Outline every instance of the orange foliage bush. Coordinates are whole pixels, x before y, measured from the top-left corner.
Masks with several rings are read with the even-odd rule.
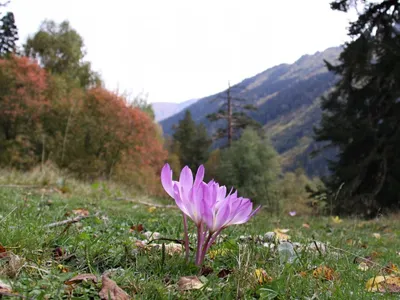
[[[0,163],[6,163],[11,166],[28,167],[37,162],[35,155],[38,150],[38,143],[42,129],[40,119],[41,115],[48,111],[49,103],[45,96],[45,91],[47,87],[47,79],[46,72],[36,63],[27,58],[13,56],[8,59],[0,59]]]
[[[129,105],[124,98],[101,87],[89,89],[68,89],[68,83],[61,78],[49,75],[36,63],[25,57],[13,57],[9,59],[0,59],[0,164],[23,168],[32,167],[44,158],[56,162],[60,167],[69,169],[82,178],[94,180],[98,178],[111,179],[133,185],[153,194],[160,193],[159,173],[163,163],[167,157],[167,153],[163,148],[161,136],[157,126],[147,114],[139,109]]]

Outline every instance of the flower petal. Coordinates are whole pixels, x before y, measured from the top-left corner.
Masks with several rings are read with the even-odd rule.
[[[181,170],[179,181],[181,186],[185,191],[188,194],[193,185],[193,174],[189,167],[187,166],[186,166]]]
[[[184,201],[183,201],[182,197],[181,192],[180,193],[181,188],[178,183],[175,183],[173,188],[174,190],[174,196],[175,202],[180,210],[185,214],[189,216],[189,213]]]
[[[174,198],[174,192],[173,188],[172,173],[173,173],[168,163],[164,165],[161,172],[161,182],[164,189],[168,194],[170,196],[173,198]]]
[[[194,185],[198,187],[203,181],[205,172],[205,169],[203,165],[200,165],[197,171],[195,180]]]

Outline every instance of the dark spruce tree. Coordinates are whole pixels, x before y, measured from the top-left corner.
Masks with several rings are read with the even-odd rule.
[[[173,136],[173,143],[172,148],[179,153],[177,153],[180,159],[181,166],[189,166],[194,172],[202,164],[203,164],[207,161],[210,147],[212,142],[207,133],[206,127],[202,124],[197,125],[192,118],[190,111],[186,110],[184,119],[182,119],[176,127]]]
[[[233,140],[239,138],[241,131],[247,127],[250,126],[254,128],[260,128],[261,126],[258,122],[248,116],[246,112],[251,111],[256,109],[256,107],[252,105],[246,104],[246,100],[237,96],[240,93],[234,88],[241,88],[238,86],[233,86],[232,88],[228,82],[228,89],[223,93],[218,96],[215,100],[223,97],[223,103],[217,112],[207,115],[208,120],[214,122],[222,120],[225,120],[227,126],[219,128],[213,138],[216,140],[224,138],[227,138],[227,146],[231,146]]]
[[[399,209],[400,205],[400,21],[399,16],[400,0],[372,1],[364,1],[338,0],[331,3],[332,9],[346,12],[355,5],[363,8],[356,21],[350,24],[349,31],[352,41],[345,44],[337,66],[326,62],[328,69],[338,75],[339,79],[330,94],[322,99],[321,105],[323,112],[321,123],[315,130],[317,141],[322,142],[328,147],[333,147],[339,150],[338,158],[330,163],[331,175],[325,182],[334,200],[334,207],[338,213],[354,213],[372,217],[379,213],[389,209]]]
[[[16,52],[16,43],[18,39],[18,30],[15,24],[15,20],[13,12],[7,12],[0,20],[0,57],[5,57],[12,53]],[[8,2],[4,3],[0,3],[0,7],[7,6]]]

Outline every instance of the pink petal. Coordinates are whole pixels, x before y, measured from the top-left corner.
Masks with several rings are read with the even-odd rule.
[[[192,172],[188,166],[186,166],[181,170],[179,181],[182,188],[188,193],[192,187],[193,185],[193,176]]]
[[[172,177],[172,173],[173,173],[168,163],[164,165],[161,172],[161,182],[164,189],[173,199],[174,197],[173,184]]]
[[[174,196],[175,202],[180,210],[185,214],[189,216],[187,208],[184,201],[183,200],[181,195],[180,188],[179,184],[174,184],[174,188],[173,186],[174,192]]]
[[[242,204],[238,207],[236,215],[230,220],[229,225],[233,225],[246,223],[249,219],[249,217],[252,211],[252,204],[249,200],[248,202],[246,201],[247,202],[242,202]]]
[[[230,218],[231,208],[230,202],[226,200],[224,200],[220,202],[222,202],[225,204],[223,205],[222,205],[215,215],[214,224],[213,232],[214,230],[214,232],[218,230],[222,227],[228,222]]]
[[[205,171],[205,169],[203,165],[200,165],[197,171],[195,180],[194,184],[195,186],[199,186],[201,182],[203,182]]]

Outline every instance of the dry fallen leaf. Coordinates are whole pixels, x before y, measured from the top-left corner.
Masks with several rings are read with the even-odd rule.
[[[132,225],[130,228],[129,232],[134,232],[134,231],[138,232],[142,232],[144,229],[143,225],[141,224],[137,224],[139,225]]]
[[[273,281],[272,280],[272,276],[271,278],[264,269],[260,268],[259,268],[255,270],[255,276],[259,284],[262,284]]]
[[[156,207],[152,206],[153,207],[150,207],[146,210],[150,213],[153,213],[156,209]]]
[[[337,217],[332,217],[332,219],[333,223],[338,224],[343,222],[344,221],[340,219],[339,216],[335,216]]]
[[[221,249],[213,250],[209,251],[209,253],[208,254],[210,259],[213,259],[218,256],[226,256],[230,251],[229,249],[223,248]]]
[[[100,292],[99,293],[100,298],[103,300],[127,300],[132,298],[115,283],[116,282],[107,277],[107,275],[102,275],[102,288]]]
[[[208,276],[208,275],[213,273],[213,271],[214,271],[212,267],[208,266],[202,266],[201,270],[200,271],[200,275],[203,276]]]
[[[57,266],[57,270],[58,268],[61,272],[62,273],[67,273],[69,272],[69,268],[64,265],[60,264],[58,265]]]
[[[0,296],[2,292],[3,293],[12,293],[12,289],[10,285],[7,284],[0,280]]]
[[[228,269],[223,269],[219,271],[217,275],[218,278],[224,278],[226,277],[233,272],[232,270]]]
[[[276,238],[280,241],[286,241],[290,239],[290,236],[286,234],[289,230],[290,229],[280,229],[278,228],[274,230],[275,234],[276,234]]]
[[[366,286],[367,291],[374,292],[385,292],[396,293],[400,293],[400,277],[397,277],[392,275],[390,276],[377,276],[370,279],[367,281]]]
[[[72,210],[72,211],[75,215],[82,216],[87,216],[89,215],[89,211],[85,209],[80,208],[78,209]]]
[[[382,236],[378,233],[373,233],[373,235],[372,233],[373,237],[377,238],[375,239],[380,239],[381,237]]]
[[[70,285],[77,283],[79,283],[83,281],[86,282],[90,280],[97,284],[98,281],[97,276],[93,275],[95,274],[86,273],[84,274],[80,274],[76,276],[75,276],[68,280],[64,282],[65,284]]]
[[[390,263],[382,269],[382,272],[387,274],[398,273],[399,273],[399,269],[398,268],[395,264],[391,263]]]
[[[0,244],[0,259],[5,258],[8,256],[7,250]]]
[[[178,289],[182,291],[185,290],[201,289],[202,288],[204,284],[201,282],[197,276],[183,276],[185,277],[181,277],[177,283],[178,287]]]
[[[307,276],[307,272],[303,271],[301,271],[297,274],[304,278],[305,277]]]
[[[323,265],[318,267],[313,271],[313,274],[314,278],[320,278],[331,281],[337,279],[337,275],[332,268]]]
[[[309,229],[310,227],[311,226],[307,223],[302,224],[302,227],[305,228]]]

